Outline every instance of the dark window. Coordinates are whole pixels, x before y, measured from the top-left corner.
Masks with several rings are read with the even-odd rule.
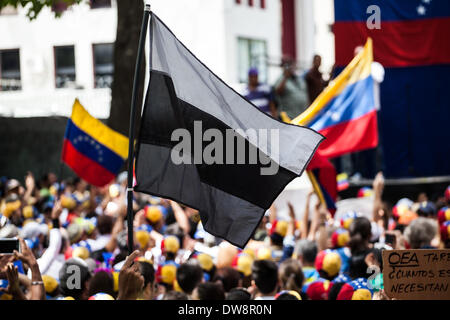
[[[237,4],[240,4],[241,2],[241,0],[235,0],[236,5]]]
[[[55,65],[55,82],[56,88],[61,88],[74,87],[75,85],[76,74],[75,69],[75,61],[74,46],[63,46],[59,47],[54,47]]]
[[[0,91],[21,90],[20,62],[19,49],[15,49],[13,50],[8,50],[0,51]]]
[[[114,46],[111,42],[107,44],[93,44],[94,66],[94,73],[95,81],[94,86],[97,88],[110,88],[112,83],[114,67],[113,62],[113,56]]]
[[[111,7],[111,0],[90,0],[91,9],[103,8],[107,8]]]
[[[248,0],[248,5],[252,7],[253,5],[253,0]]]
[[[263,9],[265,9],[266,5],[266,1],[264,0],[260,0],[260,7]]]

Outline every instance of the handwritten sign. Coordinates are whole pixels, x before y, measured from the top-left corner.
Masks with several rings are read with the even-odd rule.
[[[450,250],[437,250],[420,249],[416,250],[383,250],[383,278],[385,293],[391,298],[413,300],[450,300]]]

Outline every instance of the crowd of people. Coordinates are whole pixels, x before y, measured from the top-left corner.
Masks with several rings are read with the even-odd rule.
[[[114,182],[102,188],[95,187],[78,178],[59,181],[55,174],[50,173],[37,180],[28,172],[23,185],[17,180],[4,177],[0,180],[0,238],[19,238],[21,247],[12,254],[0,254],[0,299],[30,300],[112,300],[116,299],[165,300],[197,299],[202,300],[308,300],[389,299],[383,289],[382,250],[413,248],[450,248],[450,185],[437,201],[431,202],[422,194],[420,199],[402,199],[392,207],[382,200],[384,181],[381,173],[375,178],[370,192],[374,202],[373,216],[369,217],[350,211],[337,220],[318,202],[312,190],[308,195],[304,212],[298,212],[290,205],[289,218],[281,219],[273,206],[268,210],[247,246],[241,249],[213,236],[204,230],[198,212],[173,201],[134,192],[133,209],[134,252],[129,255],[127,231],[126,173],[119,174]]]

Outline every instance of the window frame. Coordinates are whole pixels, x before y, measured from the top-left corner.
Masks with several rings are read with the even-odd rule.
[[[3,61],[2,63],[3,58],[2,54],[5,52],[13,52],[17,51],[18,55],[18,59],[19,65],[18,63],[19,69],[18,68],[19,73],[19,80],[20,84],[19,89],[5,90],[3,90],[1,83],[0,81],[0,92],[15,91],[21,91],[22,89],[22,83],[21,65],[20,52],[20,48],[10,48],[8,49],[1,49],[0,52],[0,80],[3,79],[2,74],[2,69]]]
[[[99,43],[92,43],[92,62],[93,70],[92,68],[93,74],[93,88],[96,89],[100,89],[109,88],[107,87],[98,87],[96,81],[96,70],[95,51],[95,46],[98,45],[112,45],[113,50],[112,53],[112,68],[113,66],[112,76],[114,73],[114,42],[101,42]]]

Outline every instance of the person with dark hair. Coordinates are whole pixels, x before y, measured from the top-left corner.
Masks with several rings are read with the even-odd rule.
[[[241,279],[241,276],[239,272],[235,269],[231,267],[224,267],[216,270],[215,276],[212,280],[213,282],[217,282],[219,281],[222,285],[224,289],[225,292],[228,292],[234,288],[238,287]]]
[[[232,288],[226,295],[226,299],[224,300],[251,300],[251,294],[244,288]]]
[[[300,262],[302,266],[302,272],[304,276],[304,284],[302,290],[305,293],[308,285],[319,278],[319,274],[315,267],[315,263],[316,257],[318,253],[318,248],[316,242],[308,240],[300,240],[296,248],[295,254]]]
[[[303,275],[301,263],[297,260],[293,259],[287,259],[280,264],[278,273],[279,275],[279,279],[281,283],[281,288],[284,290],[291,290],[301,293],[304,279],[304,275]]]
[[[193,291],[192,296],[193,300],[224,300],[225,298],[225,294],[223,289],[221,285],[217,283],[207,282],[203,282],[205,283],[200,283]]]
[[[88,267],[85,261],[79,258],[72,258],[65,261],[65,262],[59,272],[59,276],[60,286],[61,291],[64,296],[69,296],[77,300],[87,300],[89,296],[88,293],[88,283],[91,277]]]
[[[113,278],[111,274],[105,271],[97,271],[89,281],[88,291],[88,295],[89,297],[94,295],[97,293],[105,293],[114,296],[114,283]]]
[[[162,300],[188,300],[188,297],[185,293],[172,290],[167,292],[163,295]]]
[[[270,260],[258,260],[253,263],[252,268],[252,278],[253,276],[252,286],[257,289],[255,300],[273,300],[277,292],[279,282],[278,279],[278,269],[276,263]]]
[[[140,272],[144,278],[144,285],[142,293],[140,296],[140,299],[145,300],[151,300],[153,299],[156,292],[155,281],[155,271],[153,265],[150,261],[146,260],[140,260],[139,262],[138,260],[139,270]]]
[[[177,269],[176,278],[178,283],[183,292],[190,296],[197,285],[202,282],[203,278],[203,271],[201,267],[197,261],[192,259],[180,265],[181,266]]]
[[[359,253],[357,252],[362,252],[366,251],[369,247],[369,243],[371,236],[371,224],[370,220],[365,217],[356,217],[352,222],[349,229],[350,236],[350,240],[348,244],[351,250],[352,255]]]
[[[366,262],[366,257],[371,251],[369,244],[371,236],[371,222],[365,217],[356,217],[352,222],[349,228],[350,240],[348,244],[350,248],[351,252],[351,256],[349,266],[349,275],[352,279],[361,278],[367,278],[368,276],[367,270],[368,266]]]

